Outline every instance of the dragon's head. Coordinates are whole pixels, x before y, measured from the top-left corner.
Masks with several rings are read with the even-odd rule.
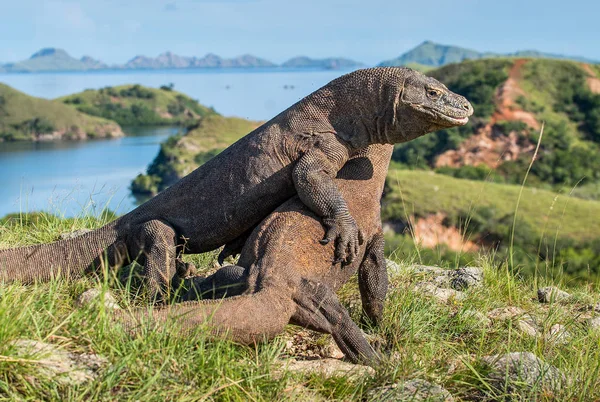
[[[411,140],[427,133],[446,128],[465,125],[473,113],[473,107],[466,98],[451,91],[443,84],[431,77],[426,76],[414,70],[406,69],[400,95],[396,113],[399,124],[399,136],[393,134],[390,139],[394,142],[402,142]]]

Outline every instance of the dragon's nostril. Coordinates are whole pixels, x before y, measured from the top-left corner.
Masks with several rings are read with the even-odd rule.
[[[470,109],[470,105],[468,102],[463,104],[463,108],[466,110],[469,110]]]

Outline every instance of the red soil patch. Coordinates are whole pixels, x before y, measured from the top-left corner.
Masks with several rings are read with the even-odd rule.
[[[438,245],[442,244],[446,245],[449,249],[454,251],[471,252],[479,250],[479,246],[471,241],[464,239],[460,232],[457,228],[444,226],[443,222],[446,217],[445,213],[439,212],[426,217],[417,219],[416,221],[412,218],[410,219],[411,223],[412,231],[415,240],[420,246],[428,248],[433,248]]]
[[[493,129],[495,123],[501,121],[520,121],[532,128],[538,130],[540,126],[534,115],[521,109],[516,103],[516,99],[520,96],[525,96],[525,92],[520,88],[521,70],[527,59],[517,59],[513,64],[510,70],[508,79],[498,87],[495,97],[496,110],[491,117],[489,124],[481,128],[477,134],[466,139],[457,150],[449,150],[438,156],[434,164],[437,167],[447,166],[456,167],[467,165],[477,166],[483,164],[490,167],[495,168],[505,161],[511,161],[516,159],[523,153],[531,152],[534,147],[530,144],[520,144],[518,132],[503,133]]]

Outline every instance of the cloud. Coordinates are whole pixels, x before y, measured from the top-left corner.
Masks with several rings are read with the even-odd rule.
[[[177,11],[177,4],[174,2],[170,3],[169,3],[164,6],[164,11]]]

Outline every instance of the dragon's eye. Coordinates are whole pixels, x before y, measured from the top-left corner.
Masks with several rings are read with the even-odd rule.
[[[428,96],[433,97],[438,97],[440,95],[440,91],[439,91],[435,89],[429,89],[428,92]]]

